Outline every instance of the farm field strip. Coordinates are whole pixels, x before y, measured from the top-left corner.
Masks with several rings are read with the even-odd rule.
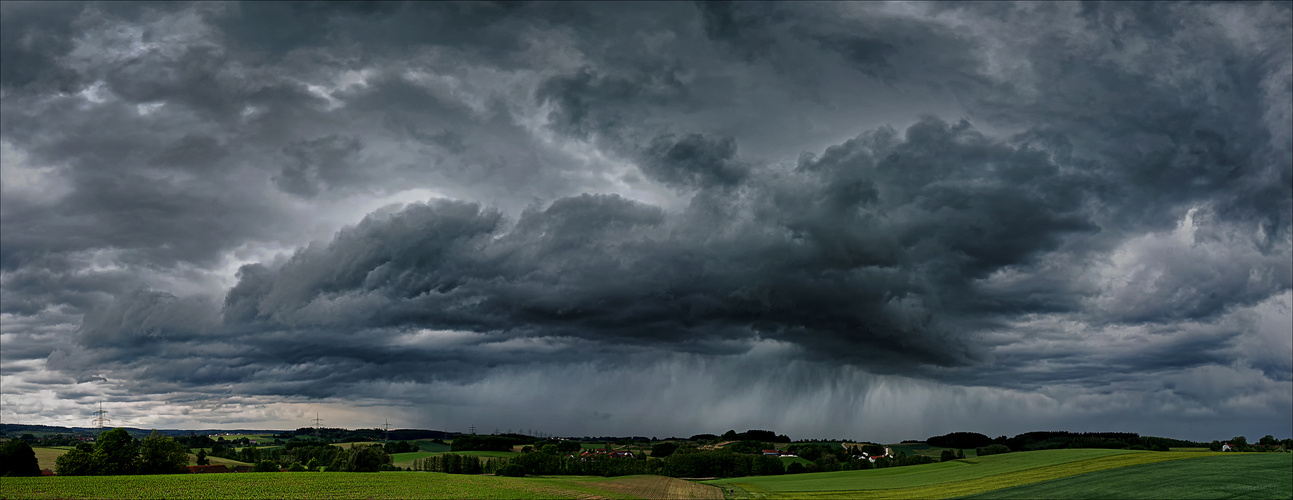
[[[278,473],[190,474],[142,476],[0,477],[0,489],[7,499],[91,498],[239,499],[246,498],[278,499],[421,498],[539,499],[595,498],[620,499],[637,498],[632,495],[599,486],[609,481],[602,477],[513,478],[416,472],[351,473]],[[625,487],[612,486],[620,491]]]
[[[840,487],[840,481],[821,481],[817,484],[802,484],[812,489],[795,490],[779,489],[775,491],[744,483],[736,483],[734,496],[753,498],[854,498],[864,491],[866,496],[890,499],[950,498],[971,495],[1077,475],[1150,463],[1218,456],[1223,453],[1173,452],[1127,452],[1103,457],[1047,464],[1038,460],[1039,465],[1030,468],[1004,467],[985,467],[986,474],[947,482],[947,476],[964,476],[961,469],[947,469],[948,474],[923,474],[906,477],[908,485],[904,487],[874,487],[880,484],[895,484],[895,482],[876,481],[865,487]],[[989,466],[988,458],[1009,456],[995,455],[981,459]],[[1054,452],[1098,450],[1046,450]],[[1019,455],[1043,452],[1024,452]]]
[[[886,489],[910,487],[980,478],[986,476],[1084,460],[1110,457],[1125,454],[1150,453],[1121,450],[1087,449],[1051,450],[1013,453],[915,466],[894,467],[867,470],[737,478],[717,480],[711,483],[740,483],[741,487],[751,491],[818,491]]]
[[[717,487],[669,477],[646,475],[637,475],[589,482],[588,485],[602,490],[624,494],[632,498],[655,499],[699,499],[722,500],[724,497],[721,489]]]
[[[1293,454],[1262,453],[1225,456],[1214,456],[1130,466],[985,492],[964,498],[975,499],[1022,499],[1043,498],[1060,500],[1090,498],[1128,499],[1172,498],[1176,499],[1261,498],[1293,498]]]

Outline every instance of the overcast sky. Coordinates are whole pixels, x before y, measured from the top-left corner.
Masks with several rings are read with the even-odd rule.
[[[2,3],[0,7],[0,292],[0,418],[6,423],[87,426],[99,400],[115,424],[146,428],[298,428],[319,414],[327,426],[531,431],[562,435],[677,435],[769,428],[794,438],[841,437],[889,442],[960,431],[1010,435],[1033,430],[1120,431],[1201,440],[1293,434],[1293,12],[1289,3],[563,3],[200,3]]]

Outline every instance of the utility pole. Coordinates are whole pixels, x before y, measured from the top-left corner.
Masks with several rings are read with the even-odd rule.
[[[313,421],[315,428],[315,437],[318,438],[320,437],[320,423],[324,420],[320,418],[319,419],[319,415],[316,411],[316,417]]]
[[[91,421],[93,422],[97,428],[102,429],[105,423],[111,422],[111,420],[106,417],[107,411],[102,409],[102,401],[99,401],[99,409],[93,413],[97,416]]]
[[[390,441],[389,436],[389,419],[386,419],[384,426],[385,436],[385,441],[389,442]]]
[[[477,434],[476,433],[476,428],[474,425],[470,425],[472,426],[469,426],[469,433],[473,435]]]

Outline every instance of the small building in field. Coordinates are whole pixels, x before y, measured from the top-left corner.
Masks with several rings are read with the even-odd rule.
[[[1234,448],[1228,443],[1224,443],[1221,448],[1221,451],[1225,452],[1228,451],[1233,451]]]
[[[773,449],[775,450],[763,450],[762,453],[765,456],[772,456],[777,457],[781,455],[781,451]]]
[[[40,475],[43,476],[52,476],[54,475],[54,471],[50,469],[46,468],[47,469],[41,469],[40,471]]]

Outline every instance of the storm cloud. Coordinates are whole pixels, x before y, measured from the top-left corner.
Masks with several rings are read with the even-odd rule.
[[[765,427],[789,434],[895,440],[965,429],[994,435],[1040,429],[1121,430],[1196,439],[1289,432],[1293,395],[1293,25],[1288,4],[467,3],[5,4],[2,11],[0,269],[4,421],[83,425],[90,401],[105,400],[121,423],[138,426],[300,427],[319,408],[330,412],[332,425],[365,426],[377,408],[415,428],[522,427],[562,434],[689,434]]]

